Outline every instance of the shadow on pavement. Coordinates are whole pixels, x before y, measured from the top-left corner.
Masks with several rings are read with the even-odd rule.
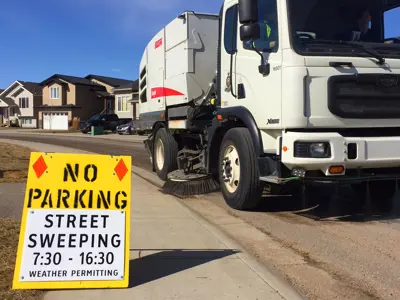
[[[361,199],[354,194],[349,187],[344,186],[339,189],[335,189],[335,187],[325,187],[314,195],[307,197],[305,207],[300,195],[272,197],[267,197],[262,199],[260,206],[257,210],[259,212],[269,212],[273,213],[288,212],[304,217],[319,221],[363,222],[374,221],[386,221],[400,218],[400,195],[399,190],[392,200],[385,202],[381,201],[371,202],[372,206],[368,207],[364,198]]]
[[[129,288],[132,288],[165,277],[211,262],[220,259],[239,253],[241,251],[233,250],[181,250],[177,249],[173,250],[150,250],[140,249],[143,251],[160,251],[160,252],[130,260],[130,277]]]

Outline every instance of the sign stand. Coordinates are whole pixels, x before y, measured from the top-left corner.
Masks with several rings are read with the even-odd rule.
[[[13,289],[46,289],[121,288],[128,287],[129,281],[130,217],[131,189],[131,157],[87,154],[41,153],[31,152],[28,175],[13,284]]]

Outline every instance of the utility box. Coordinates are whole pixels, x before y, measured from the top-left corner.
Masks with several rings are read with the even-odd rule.
[[[91,135],[93,136],[97,135],[101,135],[104,134],[104,128],[100,126],[91,126]]]
[[[150,42],[145,49],[140,66],[140,75],[139,79],[140,85],[141,113],[148,111],[163,111],[166,106],[181,105],[202,98],[206,93],[217,71],[217,56],[219,19],[218,15],[185,12],[162,29]]]

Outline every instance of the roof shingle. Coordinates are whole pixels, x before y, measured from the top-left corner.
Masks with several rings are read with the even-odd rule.
[[[89,80],[94,79],[104,83],[113,87],[119,87],[123,85],[126,85],[131,84],[135,81],[125,79],[121,79],[117,78],[103,76],[91,74],[90,74],[85,77],[85,78]]]
[[[8,97],[0,97],[0,100],[7,104],[7,105],[11,107],[13,106],[17,106],[13,99]]]
[[[138,89],[138,80],[135,80],[128,84],[122,85],[113,89],[116,91],[121,90],[131,89],[135,91],[139,90]]]
[[[57,74],[52,75],[52,76],[41,82],[41,85],[46,85],[51,82],[58,79],[61,79],[75,85],[85,85],[94,86],[98,86],[100,85],[96,84],[89,80],[85,78],[67,75]]]
[[[41,87],[40,83],[32,82],[27,82],[18,80],[23,86],[24,88],[33,94],[33,95],[38,96],[42,95],[42,85]]]

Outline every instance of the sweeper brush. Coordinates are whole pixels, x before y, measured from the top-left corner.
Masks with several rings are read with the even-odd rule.
[[[204,174],[185,174],[181,169],[176,171],[172,172],[168,175],[168,178],[162,188],[165,193],[173,195],[182,198],[215,192],[219,190],[219,185],[217,181],[210,175]]]

